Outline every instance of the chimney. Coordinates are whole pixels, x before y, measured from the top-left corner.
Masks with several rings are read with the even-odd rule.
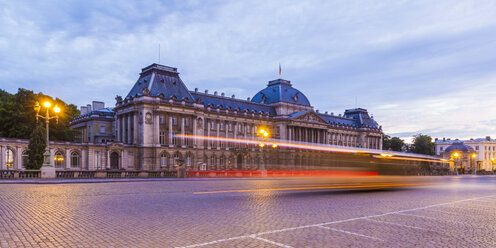
[[[195,92],[198,92],[198,88],[195,88]]]
[[[205,90],[205,94],[208,94],[208,90]]]
[[[443,137],[443,141],[446,141],[446,139],[447,138]]]
[[[435,141],[438,141],[438,138],[435,138]]]
[[[93,110],[97,110],[105,108],[104,102],[97,101],[92,101],[93,109]]]
[[[251,101],[251,98],[249,97],[247,97],[247,101]]]
[[[214,95],[217,96],[218,94],[217,90],[216,92],[215,90]]]
[[[221,96],[224,97],[225,95],[224,91],[223,93],[222,91]]]
[[[325,114],[328,114],[328,111],[325,111]]]
[[[317,108],[316,113],[319,113],[319,110]]]
[[[486,140],[490,141],[491,139],[491,137],[490,136],[486,136]]]
[[[234,93],[232,96],[233,100],[235,97]]]

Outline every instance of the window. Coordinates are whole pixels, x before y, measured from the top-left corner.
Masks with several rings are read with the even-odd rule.
[[[167,167],[168,161],[168,157],[167,152],[166,154],[165,152],[161,154],[160,163],[161,167]]]
[[[23,150],[22,157],[22,165],[21,163],[22,168],[26,169],[25,168],[27,167],[29,156],[27,150],[25,150],[24,152]]]
[[[166,132],[160,132],[159,135],[159,142],[161,145],[165,145],[166,143]]]
[[[210,120],[210,125],[211,129],[215,129],[215,122],[211,121]]]
[[[172,140],[172,144],[175,145],[177,144],[177,139],[175,135],[175,133],[173,133],[171,134]]]
[[[242,132],[242,125],[240,125],[242,124],[238,125],[238,132]]]
[[[476,150],[479,150],[479,146],[476,146]]]
[[[251,126],[247,126],[247,131],[248,133],[251,132]]]
[[[221,122],[219,124],[220,130],[223,130],[224,129],[224,125],[223,124],[225,123]]]
[[[164,115],[160,115],[159,118],[160,125],[161,124],[165,124],[165,119]]]
[[[54,162],[55,168],[62,168],[63,163],[64,159],[62,152],[58,151],[55,154],[54,158]]]
[[[172,119],[172,123],[173,125],[177,125],[177,117],[173,116]]]
[[[440,148],[441,153],[444,149],[444,147],[440,147]]]
[[[7,149],[5,155],[6,167],[9,169],[13,169],[14,165],[14,156],[15,158],[14,153],[15,152],[11,149]]]
[[[100,133],[105,133],[105,126],[101,125],[103,126],[100,126]]]
[[[80,164],[80,157],[78,152],[72,152],[71,155],[71,168],[78,168]]]
[[[184,124],[185,126],[189,126],[189,118],[184,118]]]
[[[232,131],[232,123],[229,123],[228,125],[229,131]]]

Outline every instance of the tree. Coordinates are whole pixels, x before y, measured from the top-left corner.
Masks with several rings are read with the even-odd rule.
[[[69,123],[76,117],[80,115],[80,113],[75,105],[71,104],[67,104],[61,100],[57,98],[55,100],[51,97],[43,94],[24,89],[18,89],[17,94],[11,94],[0,89],[0,137],[12,138],[29,139],[32,131],[36,126],[35,112],[33,108],[37,100],[41,104],[45,101],[49,101],[61,108],[61,112],[59,115],[59,121],[58,125],[53,121],[51,121],[49,126],[50,132],[50,140],[63,141],[74,141],[75,137],[76,131],[69,128]],[[45,110],[42,106],[41,112]]]
[[[428,135],[417,134],[414,138],[411,150],[414,154],[415,153],[430,155],[434,155],[434,144],[432,141],[432,137]]]
[[[404,141],[398,137],[392,137],[390,141],[390,146],[392,151],[402,151],[404,145]]]
[[[391,137],[388,135],[384,134],[383,137],[383,150],[390,150],[391,148]]]
[[[46,136],[45,129],[42,124],[36,125],[36,126],[31,135],[28,147],[28,160],[27,169],[37,170],[41,168],[44,158],[43,154],[45,150],[46,146]]]

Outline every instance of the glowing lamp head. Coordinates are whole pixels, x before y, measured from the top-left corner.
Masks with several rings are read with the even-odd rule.
[[[459,157],[459,155],[456,151],[453,155],[455,158]]]
[[[492,158],[490,159],[493,161],[496,159]]]
[[[51,103],[47,101],[48,102],[45,102],[43,103],[44,107],[49,108],[51,105]]]
[[[266,133],[267,132],[263,129],[262,128],[259,132],[262,134]]]
[[[269,133],[265,132],[263,133],[264,137],[267,137],[269,135],[267,134]]]
[[[472,154],[472,158],[476,158],[476,154],[474,154],[476,153]]]
[[[278,145],[274,144],[273,143],[272,148],[277,148],[277,146]]]
[[[60,111],[60,108],[56,105],[54,108],[54,112],[57,113],[61,112]]]
[[[264,147],[266,145],[262,144],[259,144],[260,147]]]

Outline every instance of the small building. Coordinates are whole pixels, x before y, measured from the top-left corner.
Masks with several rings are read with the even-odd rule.
[[[475,171],[481,170],[480,166],[481,165],[477,163],[475,150],[471,147],[466,145],[461,141],[457,141],[452,144],[445,149],[442,153],[444,159],[450,160],[450,170],[455,171],[455,168],[461,174],[469,173]]]
[[[475,154],[475,157],[472,157],[471,163],[476,165],[478,170],[493,171],[491,170],[496,169],[496,141],[489,136],[485,138],[481,138],[465,140],[453,139],[447,138],[439,139],[435,138],[435,154],[439,156],[448,157],[448,158],[453,155],[453,151],[457,148],[461,149],[460,143],[461,144],[468,147],[473,154]],[[448,148],[453,145],[457,145],[453,147],[448,150]]]

